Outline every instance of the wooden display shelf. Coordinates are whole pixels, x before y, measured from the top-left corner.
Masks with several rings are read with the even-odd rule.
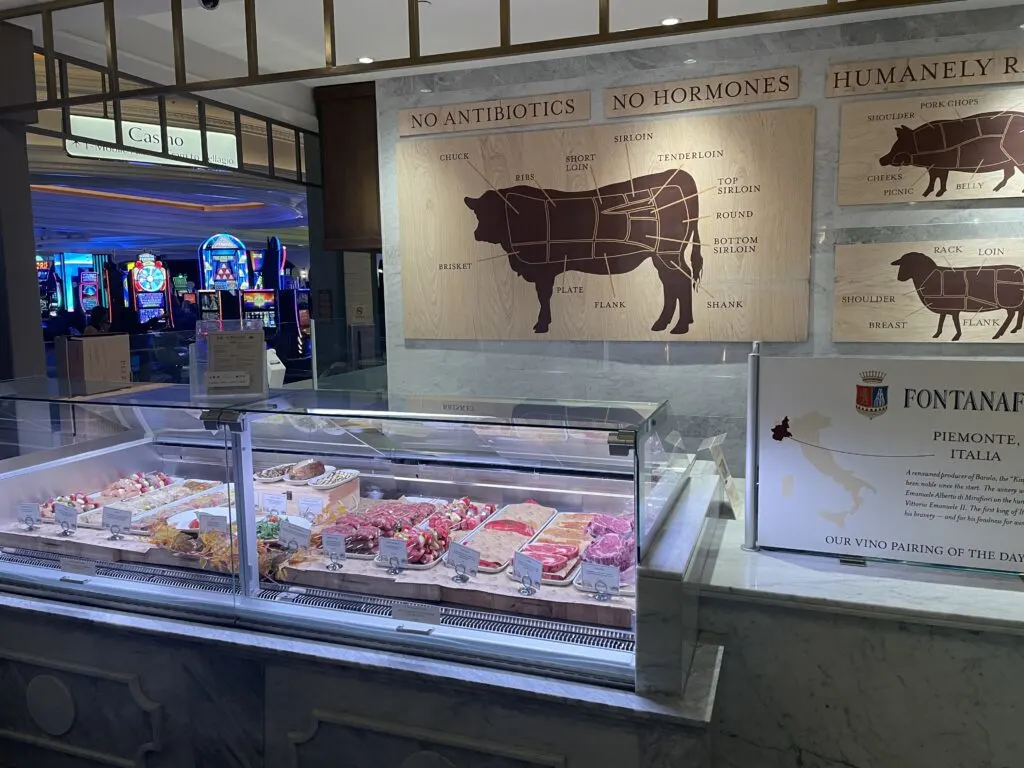
[[[627,629],[631,628],[635,597],[621,595],[604,604],[569,585],[561,587],[543,585],[537,594],[527,597],[519,594],[519,585],[504,572],[496,574],[480,574],[464,585],[452,581],[453,572],[443,564],[429,570],[406,570],[394,577],[370,560],[346,559],[340,571],[327,570],[328,560],[323,558],[285,567],[280,581],[289,585],[314,587],[416,601],[435,602],[561,621],[569,621]],[[121,562],[199,570],[198,563],[152,544],[142,537],[130,535],[121,540],[110,540],[108,531],[81,527],[71,536],[62,536],[55,525],[43,522],[35,531],[25,531],[19,523],[10,524],[0,531],[0,545],[82,557],[113,563]]]

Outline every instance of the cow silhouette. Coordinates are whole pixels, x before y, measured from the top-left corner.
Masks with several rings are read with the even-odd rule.
[[[974,313],[1005,310],[1007,317],[993,338],[1001,338],[1016,315],[1016,323],[1011,332],[1018,333],[1024,323],[1024,268],[1011,265],[998,265],[960,268],[938,266],[933,259],[919,252],[908,252],[891,264],[900,268],[896,278],[900,281],[912,281],[919,297],[926,308],[939,315],[938,327],[932,338],[937,338],[941,335],[946,315],[952,316],[955,329],[954,341],[961,339],[960,312]]]
[[[896,128],[897,137],[889,152],[878,160],[881,166],[914,166],[928,169],[929,183],[923,194],[927,198],[939,182],[938,198],[945,193],[950,171],[978,174],[1002,171],[1004,176],[992,191],[1000,191],[1012,177],[1018,168],[1024,169],[1024,113],[1004,111],[982,113],[961,118],[932,121],[916,128],[903,125]]]
[[[693,322],[692,295],[700,280],[703,264],[698,226],[699,196],[693,176],[678,168],[583,191],[563,191],[521,185],[487,192],[477,198],[465,198],[465,204],[477,215],[476,241],[500,245],[507,255],[512,271],[535,286],[540,307],[534,333],[547,333],[551,322],[551,299],[556,277],[569,270],[590,274],[624,275],[651,258],[663,285],[663,308],[651,330],[665,331],[679,307],[679,318],[669,333],[685,335]],[[690,266],[684,258],[690,246]]]

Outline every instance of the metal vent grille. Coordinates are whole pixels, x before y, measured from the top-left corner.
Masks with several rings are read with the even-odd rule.
[[[627,652],[635,651],[635,638],[632,632],[620,630],[448,606],[441,606],[441,625]],[[236,591],[235,580],[231,575],[210,572],[184,571],[148,565],[128,563],[110,563],[79,556],[5,547],[0,550],[0,562],[58,570],[63,559],[94,563],[97,575],[141,583],[207,592],[232,593]],[[299,605],[385,617],[389,616],[393,605],[404,601],[317,588],[291,588],[279,585],[269,585],[258,594],[259,599],[288,601]]]

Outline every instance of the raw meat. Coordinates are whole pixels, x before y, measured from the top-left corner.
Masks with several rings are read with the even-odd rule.
[[[512,558],[515,551],[534,535],[535,531],[544,525],[552,516],[556,510],[531,502],[509,505],[481,526],[469,541],[467,545],[481,553],[480,566],[497,569],[504,568]]]
[[[627,518],[619,518],[606,515],[596,515],[588,527],[587,531],[590,536],[596,539],[606,534],[611,533],[622,535],[632,532],[633,528],[633,523],[631,519]]]
[[[568,559],[577,556],[579,552],[579,548],[577,546],[565,544],[556,544],[539,542],[535,542],[524,547],[522,551],[525,553],[529,550],[528,554],[534,557],[534,553],[547,555],[558,556]]]
[[[515,520],[509,519],[493,520],[483,526],[487,530],[496,531],[513,532],[525,537],[531,537],[535,534],[535,530],[525,523]]]
[[[599,537],[586,548],[582,555],[584,561],[602,565],[617,566],[621,572],[633,566],[636,544],[635,539],[631,534],[624,536],[614,533],[607,533]]]
[[[379,528],[382,536],[391,537],[405,526],[415,526],[437,511],[435,505],[428,503],[414,503],[394,501],[389,501],[373,506],[367,514],[367,522]]]
[[[575,558],[577,550],[574,547],[571,555],[562,553],[555,551],[552,545],[537,544],[529,544],[521,549],[521,553],[541,562],[543,572],[550,574],[556,573],[562,569],[568,564],[570,557]]]

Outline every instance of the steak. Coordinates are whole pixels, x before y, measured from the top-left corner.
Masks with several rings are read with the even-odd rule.
[[[627,518],[619,518],[606,515],[597,515],[591,522],[588,527],[587,532],[590,536],[596,539],[606,534],[612,533],[622,535],[631,533],[633,529],[633,523],[631,519]]]
[[[583,554],[583,560],[587,562],[618,567],[620,571],[629,569],[634,563],[635,538],[631,535],[624,536],[614,533],[606,533],[598,538],[587,547]]]

